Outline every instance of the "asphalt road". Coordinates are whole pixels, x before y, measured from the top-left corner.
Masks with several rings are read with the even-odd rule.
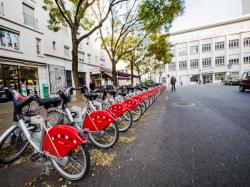
[[[114,156],[111,165],[97,166],[95,161],[92,165],[91,171],[87,177],[76,183],[72,183],[66,180],[62,179],[53,170],[49,176],[40,175],[38,178],[36,172],[42,172],[36,164],[25,162],[15,165],[11,165],[6,168],[0,170],[0,182],[6,186],[35,185],[35,186],[46,185],[58,186],[63,184],[67,185],[86,186],[250,186],[250,106],[250,92],[240,93],[236,87],[217,85],[206,85],[202,86],[179,87],[174,93],[168,91],[161,95],[158,99],[139,122],[135,123],[133,129],[120,136],[134,139],[130,143],[121,142],[110,150],[102,151]]]

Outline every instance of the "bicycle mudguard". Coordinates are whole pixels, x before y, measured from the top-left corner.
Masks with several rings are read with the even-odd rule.
[[[144,102],[144,100],[141,96],[137,95],[138,96],[134,96],[133,99],[136,99],[140,104]]]
[[[112,123],[116,121],[114,117],[112,116],[110,112],[103,110],[96,110],[98,111],[94,111],[89,114],[83,125],[84,129],[91,131],[101,131],[105,129],[107,127]]]
[[[108,107],[107,111],[111,112],[116,118],[118,118],[122,116],[124,112],[128,110],[128,108],[122,104],[118,103],[114,104],[112,104],[112,105]]]
[[[58,157],[62,157],[66,156],[69,152],[70,151],[78,146],[87,142],[87,136],[85,135],[81,137],[79,136],[78,131],[78,130],[70,126],[66,125],[58,125],[49,129],[47,134],[45,135],[43,143],[43,146],[42,150],[50,155]]]
[[[141,104],[136,100],[132,98],[131,99],[127,99],[121,104],[123,104],[130,110],[132,110]]]

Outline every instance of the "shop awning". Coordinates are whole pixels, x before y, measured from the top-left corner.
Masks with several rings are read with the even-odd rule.
[[[128,80],[131,78],[122,76],[117,76],[118,80]],[[112,78],[112,72],[102,72],[110,78]]]
[[[122,72],[123,71],[117,71],[118,77],[117,75],[118,79],[130,80],[129,79],[131,78],[131,74]],[[112,78],[112,70],[107,68],[101,68],[101,72],[105,73],[107,75],[111,78]],[[137,75],[133,75],[134,78],[139,78],[139,76]]]

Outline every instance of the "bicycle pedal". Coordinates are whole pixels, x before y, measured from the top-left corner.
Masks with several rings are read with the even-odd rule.
[[[42,158],[42,154],[38,152],[33,154],[32,154],[29,159],[30,161],[34,162],[41,158]]]

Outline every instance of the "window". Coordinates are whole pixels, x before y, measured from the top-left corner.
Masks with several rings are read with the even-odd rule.
[[[239,47],[239,39],[234,39],[236,40],[229,40],[229,48],[235,48]]]
[[[68,87],[72,87],[72,78],[71,71],[70,70],[66,70],[66,86]]]
[[[69,54],[70,52],[69,51],[70,47],[68,46],[64,46],[64,55],[69,57],[70,55]]]
[[[197,81],[201,78],[198,78],[201,76],[197,75],[192,75],[190,78],[190,82],[199,82]]]
[[[176,65],[175,64],[177,63],[173,62],[168,65],[169,71],[175,71],[176,69]]]
[[[0,16],[4,16],[4,6],[3,2],[0,1]]]
[[[52,42],[53,50],[56,50],[56,42],[54,41]]]
[[[98,59],[96,55],[95,58],[95,62],[98,63]]]
[[[187,54],[187,49],[185,48],[180,48],[178,54],[180,56],[186,56]]]
[[[17,50],[19,50],[19,34],[20,33],[9,30],[0,27],[0,46],[10,48]]]
[[[223,79],[224,80],[226,76],[226,75],[225,71],[224,73],[215,73],[215,80],[222,80]]]
[[[24,24],[29,26],[35,28],[36,22],[35,24],[34,12],[34,8],[31,7],[23,3],[23,10],[24,20]]]
[[[187,68],[187,61],[179,61],[179,69],[182,70],[186,70]]]
[[[198,46],[190,46],[190,54],[197,54],[198,52]]]
[[[219,56],[221,57],[215,57],[215,65],[216,67],[223,66],[225,65],[224,56]]]
[[[202,59],[202,67],[205,68],[211,67],[211,58],[204,58],[206,59]]]
[[[246,47],[250,46],[250,37],[246,38],[244,38],[244,46]]]
[[[239,64],[239,58],[232,58],[234,59],[229,59],[229,64],[234,64],[235,65]]]
[[[191,69],[195,69],[199,68],[199,60],[197,59],[193,59],[195,60],[190,60],[190,67]]]
[[[36,50],[38,55],[42,54],[41,53],[41,39],[37,38],[36,39]]]
[[[88,62],[89,63],[91,63],[91,54],[87,54]]]
[[[80,62],[84,63],[85,53],[83,52],[79,53],[78,52],[78,56],[79,62]]]
[[[237,71],[235,72],[230,72],[230,75],[233,76],[239,76],[239,72]]]
[[[210,52],[211,50],[211,44],[203,44],[202,47],[202,52]]]
[[[215,49],[216,51],[221,50],[225,49],[224,48],[224,41],[222,42],[216,42],[215,45]]]
[[[243,59],[243,60],[245,64],[249,64],[250,62],[250,56],[245,56]]]

